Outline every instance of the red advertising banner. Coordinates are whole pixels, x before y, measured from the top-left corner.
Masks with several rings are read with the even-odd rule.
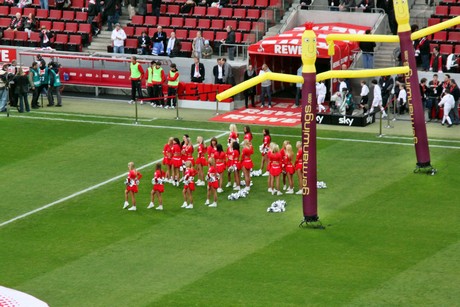
[[[17,49],[12,48],[8,48],[1,46],[0,47],[0,62],[3,63],[11,63],[11,61],[16,60],[16,55],[17,57],[16,50]]]

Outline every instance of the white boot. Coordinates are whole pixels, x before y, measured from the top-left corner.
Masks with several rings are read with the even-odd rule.
[[[123,209],[125,209],[129,206],[129,202],[125,201],[123,207]]]
[[[193,209],[193,204],[189,204],[189,205],[184,208],[188,209]]]
[[[187,202],[184,201],[183,206],[182,204],[181,208],[186,208],[188,206]]]
[[[163,205],[159,205],[156,209],[157,210],[163,210]]]
[[[127,210],[129,211],[136,211],[137,210],[136,206],[132,206],[132,207]]]
[[[154,208],[154,206],[155,206],[153,202],[150,202],[150,203],[147,208],[148,209]]]

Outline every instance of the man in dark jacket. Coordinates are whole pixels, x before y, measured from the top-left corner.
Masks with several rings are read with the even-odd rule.
[[[232,28],[231,26],[227,26],[226,30],[227,32],[227,38],[224,40],[222,40],[223,43],[228,44],[235,44],[236,42],[236,37],[235,32]],[[227,47],[228,51],[228,54],[229,60],[234,60],[236,46],[229,46]]]
[[[116,0],[105,0],[104,5],[104,17],[108,18],[107,19],[107,31],[113,31],[114,18],[116,9]]]
[[[200,64],[199,58],[195,57],[194,58],[194,64],[191,65],[191,81],[194,82],[201,83],[204,81],[205,77],[205,69],[203,64],[201,62]]]

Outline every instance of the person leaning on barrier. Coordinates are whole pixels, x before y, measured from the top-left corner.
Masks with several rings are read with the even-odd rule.
[[[374,0],[361,0],[358,4],[356,8],[360,10],[361,10],[366,13],[370,13],[375,6]]]
[[[231,26],[227,26],[226,28],[227,34],[227,38],[222,40],[221,42],[226,44],[230,44],[231,45],[236,43],[236,36],[235,32]],[[227,47],[229,60],[232,61],[234,60],[236,47],[234,46],[229,46]]]
[[[177,106],[177,100],[176,98],[178,86],[179,86],[180,78],[179,71],[178,73],[176,64],[172,63],[170,66],[170,71],[167,77],[168,89],[168,97],[167,104],[165,108],[169,107],[173,109]],[[172,99],[171,96],[175,96]]]
[[[339,6],[339,10],[342,11],[350,11],[356,7],[356,3],[355,0],[341,0]]]

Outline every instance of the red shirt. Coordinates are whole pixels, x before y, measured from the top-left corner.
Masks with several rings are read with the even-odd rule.
[[[269,146],[271,142],[271,137],[269,135],[265,135],[267,136],[264,136],[263,143],[264,147],[269,147]]]
[[[242,162],[251,160],[251,155],[252,155],[254,151],[252,146],[249,148],[244,147],[242,151],[241,160]]]
[[[253,137],[252,134],[253,133],[247,132],[244,137],[244,139],[252,142]]]
[[[282,157],[283,158],[280,152],[275,153],[269,152],[268,155],[270,162],[273,165],[280,165],[282,161]]]
[[[171,157],[172,153],[172,149],[169,144],[165,144],[163,149],[163,153],[164,157],[169,158]]]
[[[181,150],[180,145],[176,144],[174,144],[172,148],[172,152],[174,156],[180,156],[181,154]]]
[[[209,146],[208,148],[207,146],[207,151],[208,157],[212,157],[216,151],[215,147],[211,146]]]
[[[206,150],[205,145],[203,144],[199,144],[197,150],[198,154],[198,158],[204,158],[204,157]]]
[[[184,181],[187,182],[193,182],[194,178],[194,177],[197,173],[197,171],[193,168],[187,168],[184,175]]]
[[[297,152],[296,156],[296,160],[295,163],[298,164],[302,163],[302,156],[303,154],[302,149],[299,149]]]

